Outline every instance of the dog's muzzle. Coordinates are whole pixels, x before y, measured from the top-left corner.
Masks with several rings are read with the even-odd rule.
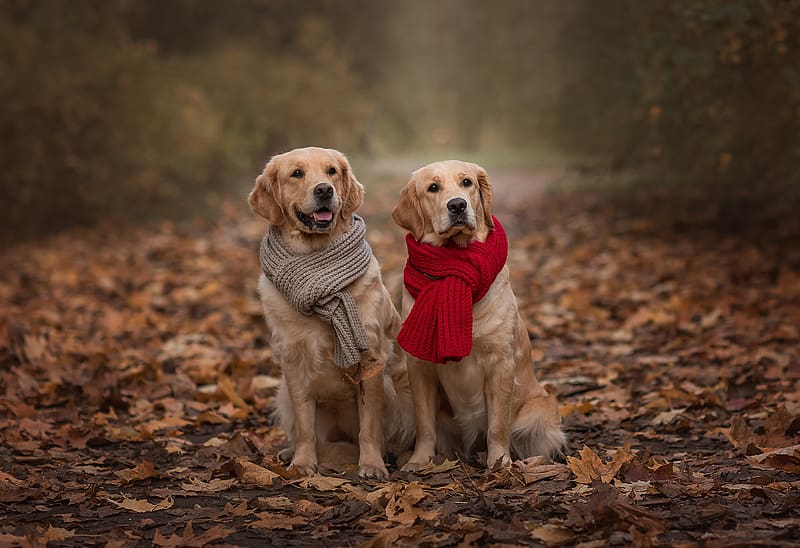
[[[324,232],[330,229],[333,223],[334,213],[331,207],[335,191],[333,187],[330,183],[325,182],[315,185],[313,192],[314,200],[318,207],[310,213],[306,213],[296,210],[296,215],[302,224],[313,231]]]

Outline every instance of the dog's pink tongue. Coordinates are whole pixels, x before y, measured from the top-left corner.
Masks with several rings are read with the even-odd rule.
[[[313,217],[315,221],[323,221],[323,222],[332,220],[333,214],[329,211],[321,211],[313,213]]]

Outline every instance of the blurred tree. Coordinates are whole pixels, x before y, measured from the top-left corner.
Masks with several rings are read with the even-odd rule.
[[[79,0],[68,3],[55,1],[2,3],[0,8],[0,134],[4,142],[0,150],[0,171],[3,175],[0,187],[0,222],[19,231],[34,225],[46,230],[77,222],[106,208],[121,205],[134,188],[151,197],[158,194],[159,185],[151,176],[158,168],[161,125],[155,74],[149,62],[152,53],[147,46],[128,40],[117,4],[104,2]]]
[[[710,0],[683,0],[667,3],[645,3],[622,0],[600,3],[584,0],[572,4],[574,10],[564,20],[565,29],[560,44],[572,70],[565,83],[558,109],[559,114],[555,134],[562,144],[596,156],[612,167],[649,166],[660,180],[678,180],[686,182],[755,182],[796,177],[793,166],[800,158],[800,141],[797,137],[800,124],[800,3],[794,0],[734,1]]]
[[[0,147],[0,223],[7,241],[29,232],[41,232],[106,217],[154,216],[191,210],[201,204],[209,193],[223,192],[244,175],[249,179],[270,155],[288,147],[316,143],[348,149],[361,143],[370,107],[352,67],[353,34],[337,27],[340,15],[325,17],[335,6],[326,0],[300,7],[288,2],[239,2],[232,5],[209,1],[141,2],[86,0],[19,1],[0,4],[0,132],[5,146]]]
[[[0,4],[0,225],[10,237],[27,229],[48,230],[111,215],[157,215],[185,211],[211,194],[243,188],[235,182],[254,175],[269,156],[293,146],[316,144],[358,153],[424,152],[429,156],[459,151],[508,150],[531,155],[544,145],[557,146],[566,156],[603,169],[646,168],[651,180],[724,183],[796,179],[800,110],[800,0],[678,0],[666,4],[630,0],[496,0],[389,1],[281,0],[10,0]]]

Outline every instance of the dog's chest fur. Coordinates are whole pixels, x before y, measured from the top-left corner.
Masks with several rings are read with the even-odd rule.
[[[334,350],[334,335],[332,326],[315,316],[304,316],[297,311],[271,281],[262,274],[259,280],[259,289],[267,325],[272,337],[271,346],[284,375],[291,375],[308,383],[312,391],[320,398],[343,397],[347,392],[341,388],[346,382],[343,377],[343,371],[335,365],[333,358]],[[390,346],[382,335],[386,325],[392,319],[386,318],[384,292],[375,290],[374,286],[382,284],[378,262],[373,258],[366,273],[348,288],[358,307],[360,316],[370,343],[370,349],[379,360],[385,360],[389,352]]]
[[[484,383],[493,373],[492,368],[504,367],[513,369],[514,336],[518,313],[515,299],[508,280],[508,267],[506,266],[498,275],[484,298],[473,306],[473,349],[469,356],[456,363],[439,364],[433,365],[436,369],[438,379],[447,396],[457,419],[461,424],[474,422],[485,423],[486,405],[484,394]],[[404,311],[407,316],[414,299],[406,292],[404,296]]]

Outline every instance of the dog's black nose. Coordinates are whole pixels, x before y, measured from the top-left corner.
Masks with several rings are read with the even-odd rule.
[[[329,183],[318,183],[314,188],[314,194],[317,199],[322,200],[329,200],[333,197],[334,190],[333,186]]]
[[[466,200],[462,198],[453,198],[447,202],[447,207],[448,211],[452,214],[458,214],[462,213],[466,210],[467,204]]]

